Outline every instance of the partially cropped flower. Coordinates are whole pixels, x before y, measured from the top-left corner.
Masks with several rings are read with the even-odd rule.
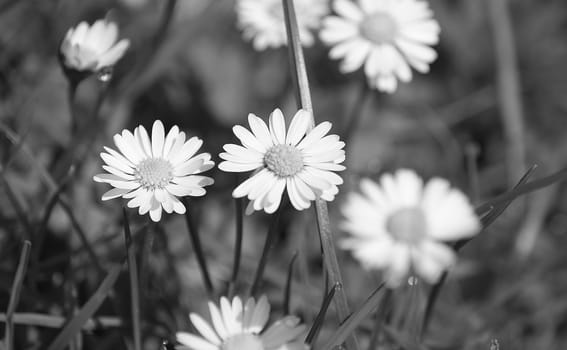
[[[118,42],[118,28],[116,24],[103,19],[97,21],[90,27],[86,22],[81,22],[74,28],[69,29],[60,47],[60,54],[62,62],[65,68],[81,72],[96,72],[102,69],[114,66],[119,59],[124,55],[130,44],[129,39],[123,39]]]
[[[232,144],[225,145],[220,157],[225,160],[218,165],[221,170],[229,172],[245,172],[254,170],[253,175],[237,187],[232,194],[234,198],[247,197],[251,201],[246,213],[262,209],[267,213],[273,213],[279,207],[283,193],[286,189],[292,204],[298,210],[309,208],[312,201],[319,197],[327,201],[332,201],[338,192],[338,185],[343,183],[342,177],[333,172],[345,170],[344,166],[339,164],[345,160],[344,144],[337,135],[327,135],[331,127],[331,122],[323,122],[308,132],[312,118],[311,113],[300,109],[293,118],[287,131],[283,114],[279,109],[275,109],[269,118],[269,128],[261,118],[249,113],[248,120],[251,131],[238,125],[233,128],[233,132],[239,139],[243,146]]]
[[[412,78],[412,72],[410,66],[422,73],[429,72],[429,65],[437,58],[437,53],[430,46],[438,43],[439,39],[440,27],[426,1],[418,0],[359,0],[358,5],[348,0],[334,0],[334,9],[338,16],[330,16],[323,20],[323,27],[320,33],[321,40],[331,47],[329,56],[334,59],[343,59],[340,68],[343,73],[353,72],[363,66],[369,85],[373,88],[390,93],[396,90],[398,81],[409,82]]]
[[[362,194],[356,193],[350,194],[342,210],[345,217],[341,227],[352,235],[339,243],[341,247],[352,251],[353,256],[366,268],[384,270],[387,284],[392,287],[399,285],[410,273],[415,274],[430,283],[436,282],[443,271],[456,263],[456,253],[443,242],[470,238],[480,231],[480,222],[467,197],[460,191],[450,187],[448,181],[440,178],[433,178],[426,185],[413,171],[402,169],[393,174],[382,175],[379,184],[367,179],[361,181]]]
[[[183,332],[176,333],[177,340],[181,345],[176,349],[201,350],[306,350],[310,348],[301,340],[306,328],[296,316],[285,316],[266,328],[270,313],[270,306],[265,295],[256,302],[254,298],[249,298],[244,305],[242,301],[238,296],[229,301],[225,296],[220,299],[220,307],[209,301],[209,309],[212,323],[207,322],[199,315],[191,313],[189,317],[193,325],[200,334],[199,335]]]
[[[151,219],[156,222],[160,221],[162,214],[162,209],[169,213],[174,212],[180,214],[185,213],[186,208],[177,197],[192,196],[203,196],[206,192],[204,186],[210,185],[214,182],[210,177],[198,175],[214,166],[209,153],[196,154],[202,144],[202,140],[194,136],[186,141],[185,133],[175,126],[165,135],[164,127],[161,121],[157,120],[153,123],[151,138],[143,126],[138,126],[133,133],[125,129],[121,134],[114,135],[114,142],[119,152],[107,146],[100,156],[106,164],[102,168],[109,173],[94,175],[94,181],[107,183],[115,187],[102,195],[103,201],[119,197],[130,199],[126,205],[131,208],[139,208],[139,214],[144,215],[149,212]]]
[[[259,51],[269,48],[275,48],[283,46],[287,44],[287,37],[284,20],[283,5],[281,0],[237,0],[236,6],[237,22],[237,26],[243,31],[243,35],[246,40],[252,41],[254,48]],[[314,42],[314,36],[312,32],[316,30],[320,27],[322,18],[329,13],[329,7],[328,0],[295,0],[294,3],[299,29],[300,40],[303,46],[311,46]]]

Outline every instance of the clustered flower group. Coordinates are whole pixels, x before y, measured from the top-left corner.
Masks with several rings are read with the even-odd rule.
[[[426,183],[411,170],[402,169],[392,174],[384,174],[377,183],[369,179],[361,180],[361,193],[350,193],[342,209],[344,219],[341,226],[350,235],[340,240],[340,247],[349,251],[365,268],[382,270],[389,287],[398,287],[408,275],[415,274],[431,284],[438,280],[442,272],[454,265],[457,255],[445,242],[470,238],[480,230],[480,222],[466,196],[443,179],[434,178]],[[279,209],[285,197],[297,211],[307,209],[313,200],[333,201],[343,180],[337,173],[344,170],[345,144],[337,135],[329,134],[331,123],[325,121],[315,126],[312,114],[305,110],[296,111],[288,126],[282,112],[276,108],[266,121],[253,114],[248,114],[248,128],[236,124],[232,130],[240,144],[225,144],[218,169],[227,172],[251,172],[250,176],[232,191],[233,198],[248,198],[247,215],[260,210],[270,214]],[[390,93],[396,90],[399,81],[408,83],[412,78],[411,67],[425,74],[437,55],[430,46],[438,42],[440,29],[427,3],[421,0],[334,0],[330,8],[328,0],[295,0],[301,43],[309,47],[316,41],[313,31],[318,30],[320,39],[331,47],[329,57],[341,60],[340,71],[347,73],[363,68],[370,87]],[[149,133],[141,124],[132,131],[125,130],[113,137],[115,148],[105,147],[101,155],[106,173],[95,175],[93,180],[109,184],[112,188],[101,196],[104,201],[120,197],[128,199],[127,206],[157,222],[161,220],[163,212],[183,214],[187,210],[180,198],[188,196],[203,196],[215,180],[202,174],[215,166],[210,153],[198,153],[204,141],[196,137],[189,137],[175,125],[167,133],[161,120],[155,120]],[[223,297],[219,305],[208,303],[212,325],[195,313],[189,316],[199,335],[183,332],[177,333],[177,341],[185,348],[196,350],[303,350],[308,348],[300,339],[306,329],[295,316],[285,316],[266,329],[270,310],[266,297],[248,299],[245,303],[238,297],[229,300]],[[129,39],[118,40],[117,24],[100,19],[90,27],[85,21],[68,31],[60,47],[61,62],[66,75],[83,77],[115,65],[129,47]],[[287,41],[281,0],[237,0],[238,25],[257,51],[285,45]]]

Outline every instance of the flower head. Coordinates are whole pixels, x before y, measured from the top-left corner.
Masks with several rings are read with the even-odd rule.
[[[349,196],[346,204],[342,209],[345,219],[341,227],[352,235],[342,240],[340,244],[342,248],[351,250],[353,255],[366,268],[384,270],[388,285],[396,287],[411,271],[432,284],[438,280],[442,272],[456,262],[455,252],[448,246],[442,242],[462,239],[476,235],[480,229],[480,222],[466,196],[460,191],[451,187],[445,179],[433,178],[426,184],[412,171],[403,169],[392,175],[388,174],[382,176],[379,184],[367,179],[361,182],[362,194],[354,193]]]
[[[96,72],[104,68],[111,67],[124,55],[130,44],[129,39],[123,39],[117,42],[118,36],[118,26],[114,23],[102,19],[96,21],[91,27],[85,22],[81,22],[74,28],[69,29],[60,47],[60,55],[64,68],[80,72]]]
[[[436,60],[437,54],[430,46],[439,43],[440,26],[434,18],[427,2],[420,0],[359,0],[358,5],[348,0],[334,0],[334,9],[338,16],[330,16],[323,20],[323,26],[320,34],[321,40],[332,47],[328,56],[335,59],[342,59],[341,71],[346,73],[355,71],[364,65],[364,71],[370,86],[379,90],[391,93],[397,89],[397,81],[408,82],[412,79],[412,72],[410,66],[422,73],[429,72],[429,64]]]
[[[330,202],[338,192],[337,185],[342,184],[343,179],[334,172],[346,169],[340,164],[345,160],[344,144],[337,135],[326,135],[331,127],[331,123],[325,121],[308,132],[312,118],[311,113],[300,109],[293,118],[287,131],[283,114],[278,108],[269,116],[269,127],[261,118],[249,113],[248,120],[251,131],[238,125],[232,129],[243,145],[228,144],[223,147],[226,152],[219,154],[224,161],[218,165],[221,170],[229,172],[245,172],[254,170],[253,175],[237,187],[233,192],[233,197],[238,198],[246,196],[251,201],[246,213],[262,209],[267,213],[272,213],[279,207],[283,193],[286,189],[292,204],[299,211],[310,207],[310,202],[319,197]]]
[[[120,134],[114,135],[114,142],[120,152],[106,146],[100,156],[106,164],[102,168],[109,173],[94,175],[94,181],[107,183],[115,188],[102,195],[102,200],[107,200],[119,197],[130,199],[126,206],[133,208],[139,207],[139,214],[143,215],[149,212],[151,219],[156,222],[161,219],[162,209],[169,213],[175,212],[179,214],[185,213],[186,208],[177,197],[190,196],[203,196],[207,191],[202,187],[213,184],[213,179],[205,176],[197,175],[213,167],[210,154],[206,153],[195,155],[203,143],[199,138],[193,137],[186,141],[185,133],[175,126],[165,136],[164,127],[161,121],[157,120],[153,123],[151,139],[143,125],[136,127],[133,134],[126,129]]]
[[[243,35],[246,40],[251,40],[255,49],[261,51],[270,48],[275,48],[283,46],[287,44],[287,36],[285,26],[282,0],[237,0],[236,6],[237,20],[237,26],[243,31]],[[320,28],[321,19],[329,13],[329,6],[327,0],[294,0],[299,29],[300,41],[305,46],[311,46],[314,42],[314,36],[311,32]]]
[[[176,336],[178,342],[182,345],[177,349],[202,350],[304,350],[310,348],[299,339],[305,333],[305,326],[301,324],[299,318],[292,316],[286,316],[275,322],[265,330],[270,312],[270,306],[265,295],[256,302],[254,298],[249,298],[244,305],[238,296],[229,301],[225,296],[220,299],[220,307],[209,301],[209,308],[212,325],[197,314],[190,314],[190,320],[200,335],[183,332],[178,332]]]

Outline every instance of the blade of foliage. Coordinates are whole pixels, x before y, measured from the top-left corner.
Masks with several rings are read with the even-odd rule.
[[[483,213],[484,215],[481,220],[482,227],[481,231],[486,229],[490,225],[503,213],[512,202],[515,197],[510,197],[509,200],[499,204],[495,207],[484,204],[475,209],[478,214]],[[432,288],[428,297],[422,325],[422,335],[426,332],[433,309],[441,289],[445,282],[448,274],[448,272],[444,271],[439,280]],[[513,192],[524,185],[536,169],[538,167],[534,164],[522,177],[511,192]],[[455,243],[454,248],[457,251],[463,248],[471,239],[465,239],[467,240],[462,240]]]
[[[6,314],[5,343],[6,350],[13,350],[13,339],[14,329],[13,316],[19,302],[22,287],[29,259],[31,247],[31,241],[25,241],[22,248],[19,261],[11,290],[10,297]]]
[[[15,313],[12,318],[13,324],[20,324],[28,326],[35,326],[49,328],[61,328],[65,323],[65,317],[49,315],[33,313],[23,313]],[[121,319],[116,317],[101,316],[99,317],[88,319],[86,323],[83,325],[82,330],[89,331],[93,331],[97,329],[112,328],[118,328],[123,327],[123,323]],[[7,322],[7,315],[0,312],[0,322]]]
[[[235,234],[235,244],[234,249],[233,268],[231,276],[229,283],[228,293],[229,297],[233,296],[240,267],[243,233],[243,198],[234,198],[235,208],[235,223],[236,227]]]
[[[360,308],[346,319],[335,333],[331,337],[324,346],[318,349],[325,350],[330,349],[343,343],[359,324],[365,320],[376,308],[379,304],[382,297],[380,292],[384,286],[382,282],[372,293]]]
[[[66,325],[50,345],[47,350],[63,350],[84,325],[100,307],[112,289],[122,269],[122,265],[115,265],[109,272],[99,287],[91,297],[79,311]]]
[[[141,350],[142,346],[140,324],[140,306],[139,287],[135,248],[132,243],[130,227],[126,209],[123,207],[123,219],[125,243],[127,253],[127,257],[131,295],[131,305],[132,321],[134,345],[134,350]]]
[[[317,339],[319,332],[322,327],[328,308],[335,295],[336,291],[342,287],[336,283],[324,299],[321,307],[305,340],[305,343],[309,345],[313,344]]]
[[[201,244],[199,232],[193,220],[192,212],[191,207],[187,199],[183,197],[182,201],[186,208],[185,217],[187,227],[188,231],[201,273],[207,294],[212,299],[214,295],[214,291],[212,283],[209,274],[208,267]]]
[[[289,315],[290,313],[291,286],[292,285],[294,266],[299,253],[295,251],[292,257],[288,267],[288,270],[286,283],[284,291],[284,297],[283,306],[284,314]]]
[[[278,230],[279,225],[279,221],[284,205],[282,203],[276,212],[272,217],[272,221],[269,227],[265,242],[255,275],[253,283],[251,287],[250,295],[255,297],[258,292],[261,285],[263,279],[263,275],[269,254],[271,248],[276,234]]]

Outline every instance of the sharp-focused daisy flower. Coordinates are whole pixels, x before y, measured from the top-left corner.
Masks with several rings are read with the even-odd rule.
[[[334,59],[343,59],[340,68],[343,73],[353,72],[364,65],[364,71],[370,86],[379,90],[390,93],[396,90],[398,79],[403,82],[409,82],[412,78],[412,72],[410,66],[422,73],[429,72],[429,64],[433,62],[437,56],[436,52],[430,46],[439,43],[440,26],[434,18],[427,2],[419,0],[359,0],[358,5],[348,0],[334,0],[334,10],[338,16],[329,16],[323,20],[323,26],[320,32],[321,40],[332,47],[328,56]]]
[[[81,22],[74,28],[69,29],[60,47],[60,54],[62,62],[65,68],[81,72],[85,71],[96,72],[104,68],[111,67],[124,55],[130,44],[129,39],[123,39],[117,42],[118,36],[118,28],[116,24],[103,19],[96,21],[91,27],[85,22]]]
[[[233,128],[234,133],[243,145],[228,144],[223,147],[226,152],[219,154],[224,161],[218,165],[221,170],[229,172],[245,172],[254,170],[253,175],[237,187],[232,194],[235,199],[246,196],[251,201],[247,209],[248,214],[255,210],[263,210],[267,213],[273,213],[279,207],[283,193],[286,189],[292,204],[298,210],[309,208],[312,201],[319,197],[327,201],[332,201],[338,192],[337,185],[342,184],[344,180],[333,171],[341,171],[346,168],[340,164],[345,160],[344,144],[337,135],[327,135],[331,127],[331,122],[323,122],[308,132],[312,119],[311,113],[300,109],[293,118],[287,131],[283,113],[278,108],[269,116],[269,127],[261,118],[249,113],[248,120],[251,131],[238,125]]]
[[[109,173],[94,175],[94,181],[108,183],[115,188],[103,194],[102,200],[107,200],[119,197],[130,199],[126,205],[131,208],[139,207],[139,214],[144,215],[149,212],[151,219],[156,222],[160,220],[162,215],[162,208],[168,213],[175,212],[179,214],[185,213],[186,208],[177,197],[190,196],[203,196],[207,191],[202,187],[213,184],[213,178],[197,175],[215,166],[207,152],[195,155],[203,143],[199,138],[193,137],[186,141],[185,133],[175,126],[165,136],[164,127],[161,121],[157,120],[153,123],[151,138],[143,126],[138,126],[133,133],[125,129],[121,134],[114,135],[114,142],[120,152],[106,146],[100,156],[106,164],[102,168]]]
[[[261,51],[270,48],[276,48],[287,44],[287,35],[285,27],[285,22],[283,10],[283,5],[281,0],[237,0],[236,6],[237,22],[237,26],[243,31],[243,35],[246,40],[251,40],[255,49]],[[299,29],[299,34],[302,45],[307,46],[313,45],[314,41],[314,36],[312,32],[320,27],[322,18],[329,13],[329,9],[328,0],[295,0],[294,3]]]
[[[306,328],[296,316],[286,316],[278,320],[265,329],[270,313],[270,306],[265,295],[256,302],[254,298],[249,298],[244,305],[238,296],[233,298],[232,303],[223,296],[220,301],[220,307],[209,301],[209,308],[212,325],[197,314],[190,314],[190,320],[200,335],[183,332],[178,332],[176,336],[177,340],[183,346],[178,346],[177,349],[199,350],[305,350],[310,348],[301,340]]]
[[[341,247],[352,251],[353,256],[366,268],[384,270],[387,284],[393,287],[397,286],[410,273],[415,274],[430,283],[436,282],[444,270],[452,266],[456,261],[456,255],[452,248],[441,242],[464,239],[476,235],[480,229],[480,222],[466,196],[460,191],[450,187],[448,181],[440,178],[433,178],[426,184],[411,170],[398,170],[394,175],[387,174],[382,176],[379,184],[367,179],[361,181],[362,194],[356,193],[350,194],[342,210],[345,217],[341,227],[352,235],[340,242]]]

